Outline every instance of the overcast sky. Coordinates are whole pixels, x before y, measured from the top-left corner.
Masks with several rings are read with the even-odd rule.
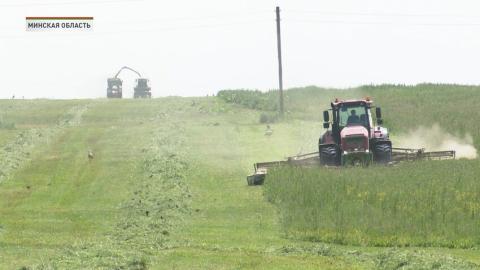
[[[414,84],[422,82],[471,84],[480,84],[480,3],[476,0],[370,0],[290,1],[250,0],[157,1],[151,0],[48,0],[44,1],[22,0],[1,0],[0,8],[0,98],[8,98],[14,95],[27,98],[93,98],[106,96],[106,79],[114,75],[120,67],[126,65],[138,70],[143,76],[151,79],[153,97],[174,95],[187,96],[201,96],[214,93],[221,89],[252,88],[263,90],[274,89],[278,86],[274,8],[278,4],[282,10],[282,30],[284,61],[284,84],[286,88],[299,86],[314,85],[333,87],[350,87],[364,84],[397,83]],[[25,32],[25,16],[94,16],[94,31],[86,33]],[[124,96],[131,98],[136,75],[126,71],[120,75],[124,82]]]

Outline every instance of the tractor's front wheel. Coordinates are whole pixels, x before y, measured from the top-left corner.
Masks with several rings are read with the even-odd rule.
[[[391,144],[389,143],[377,143],[374,148],[374,159],[376,163],[382,164],[386,164],[390,162],[392,157],[392,151]]]
[[[321,146],[320,149],[320,161],[322,165],[335,166],[337,166],[339,162],[339,154],[336,146],[334,145],[329,145],[327,146]]]

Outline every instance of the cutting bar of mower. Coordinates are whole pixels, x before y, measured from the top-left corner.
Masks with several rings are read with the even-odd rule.
[[[425,152],[425,149],[420,149],[398,148],[392,148],[392,161],[396,162],[403,161],[427,160],[438,160],[451,159],[455,159],[456,152],[452,150],[446,151],[437,151]]]
[[[254,166],[255,171],[254,174],[247,176],[247,181],[248,185],[262,185],[269,169],[275,167],[288,165],[291,166],[300,166],[305,167],[318,166],[320,165],[319,152],[314,152],[290,157],[285,160],[281,161],[263,162],[255,163]],[[451,150],[449,151],[438,151],[426,152],[425,149],[397,148],[392,148],[391,164],[397,163],[403,161],[433,160],[455,159],[456,152]]]
[[[247,181],[248,185],[262,185],[266,176],[268,169],[275,167],[287,165],[298,166],[314,166],[320,164],[319,155],[318,151],[310,153],[289,157],[285,160],[281,161],[263,162],[255,163],[254,165],[255,173],[251,175],[247,176]]]

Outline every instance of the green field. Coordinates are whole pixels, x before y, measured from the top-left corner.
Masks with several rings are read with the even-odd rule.
[[[282,225],[289,236],[307,240],[366,246],[438,246],[456,248],[474,248],[480,244],[480,184],[477,177],[479,167],[477,161],[424,161],[426,162],[408,163],[393,167],[347,168],[340,170],[336,169],[300,168],[282,168],[271,171],[267,178],[266,184],[267,196],[280,208]]]
[[[285,211],[269,196],[270,188],[246,186],[245,176],[251,172],[253,162],[280,159],[297,153],[315,151],[318,137],[323,131],[320,120],[321,114],[333,97],[359,97],[370,95],[383,107],[385,122],[393,134],[400,134],[405,128],[430,127],[435,123],[460,139],[469,134],[475,147],[480,147],[480,125],[475,118],[480,96],[478,87],[424,85],[416,88],[387,86],[344,90],[298,89],[287,92],[287,115],[285,120],[271,124],[274,131],[272,137],[264,136],[265,124],[258,123],[262,113],[271,115],[272,108],[229,103],[219,97],[187,98],[164,98],[148,100],[89,100],[67,101],[33,100],[0,100],[0,145],[0,269],[130,269],[478,269],[480,264],[478,245],[470,243],[462,248],[428,247],[376,247],[367,245],[326,243],[320,238],[304,238],[291,235],[284,223]],[[477,160],[465,161],[445,162],[445,172],[449,166],[458,169],[459,182],[466,178],[465,189],[475,184],[475,174],[479,164]],[[422,177],[448,176],[429,164]],[[413,170],[398,167],[399,182]],[[260,97],[266,100],[275,99],[271,92]],[[311,175],[330,174],[323,171],[309,171]],[[95,154],[92,161],[86,157],[90,149]],[[339,178],[348,181],[348,174],[358,172],[346,172]],[[473,227],[464,233],[478,233],[478,229]],[[313,194],[316,182],[310,180]]]

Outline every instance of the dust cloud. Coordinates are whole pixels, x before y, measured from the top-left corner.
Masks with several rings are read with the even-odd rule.
[[[417,148],[424,148],[428,151],[455,150],[456,152],[456,158],[473,159],[477,158],[477,150],[473,145],[473,138],[467,133],[463,138],[458,136],[453,135],[442,129],[438,124],[435,124],[431,127],[420,126],[416,129],[411,131],[407,134],[401,135],[393,140],[394,147]]]

